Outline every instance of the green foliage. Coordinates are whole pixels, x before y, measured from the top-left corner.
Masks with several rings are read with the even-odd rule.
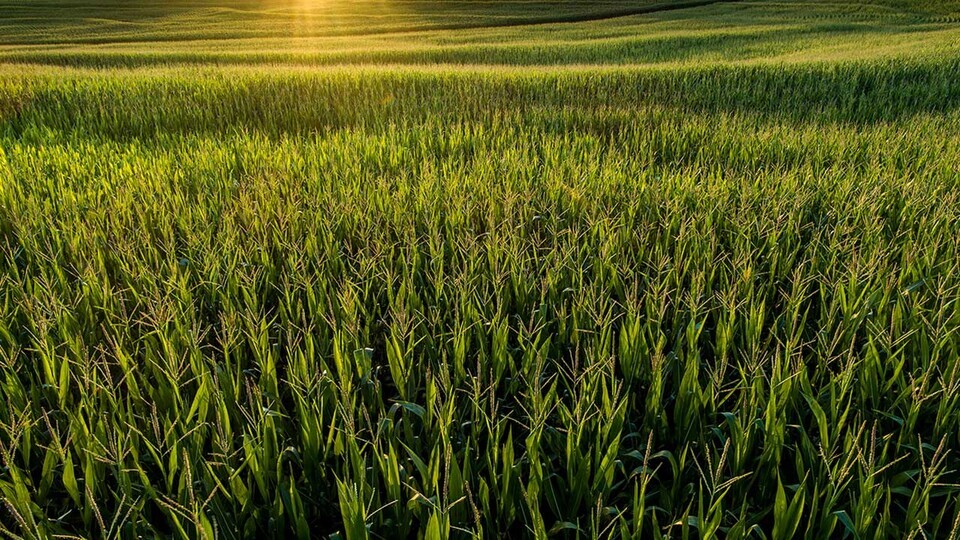
[[[351,0],[171,0],[162,3],[139,0],[102,0],[93,4],[80,0],[0,0],[0,61],[93,68],[186,65],[256,65],[272,70],[279,66],[401,65],[500,66],[698,66],[717,64],[760,65],[906,58],[939,60],[960,55],[960,0],[791,0],[787,1],[695,0]]]
[[[960,532],[960,131],[960,54],[917,54],[908,46],[893,59],[725,64],[647,68],[579,66],[521,71],[450,66],[329,69],[171,66],[139,70],[0,67],[0,464],[0,532],[13,537],[347,538],[551,537],[630,538],[948,538]],[[623,26],[585,22],[569,26],[603,33]],[[721,6],[657,15],[683,18]]]

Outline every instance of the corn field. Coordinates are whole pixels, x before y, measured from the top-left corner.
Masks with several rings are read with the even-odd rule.
[[[115,13],[142,25],[96,22],[111,11],[91,3],[0,4],[0,120],[0,534],[12,538],[664,538],[960,538],[960,5],[912,0],[825,4],[800,0],[744,2],[400,2],[380,16],[383,2],[318,3],[299,17],[345,12],[301,37],[283,35],[287,3],[261,14],[263,25],[244,25],[246,15],[174,1],[168,7],[130,3]]]

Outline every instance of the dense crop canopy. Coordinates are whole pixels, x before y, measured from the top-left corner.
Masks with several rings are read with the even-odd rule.
[[[423,23],[406,46],[401,37],[336,39],[316,29],[345,55],[297,57],[286,37],[258,52],[226,49],[163,34],[228,28],[276,33],[281,26],[236,26],[238,15],[171,4],[173,27],[140,13],[148,39],[125,41],[86,13],[82,22],[28,26],[29,12],[10,17],[0,59],[34,64],[0,66],[0,493],[0,533],[22,537],[415,537],[818,538],[951,537],[960,531],[960,50],[939,37],[959,35],[951,5],[889,0],[858,7],[797,2],[724,3],[624,17],[567,2],[557,15],[580,22],[543,25],[534,2],[487,7],[456,1],[425,19],[384,14],[384,26]],[[862,42],[885,42],[890,49],[859,52]],[[487,20],[513,14],[505,27]]]

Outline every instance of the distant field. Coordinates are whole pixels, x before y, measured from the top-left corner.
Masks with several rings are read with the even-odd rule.
[[[306,66],[339,64],[494,65],[703,65],[707,63],[752,63],[860,60],[913,57],[934,58],[959,55],[960,42],[960,2],[931,2],[926,9],[918,2],[725,1],[637,0],[614,2],[435,1],[431,2],[358,0],[350,3],[327,0],[265,4],[248,0],[221,7],[209,0],[165,3],[164,8],[144,7],[142,3],[77,3],[74,8],[52,9],[52,0],[0,7],[0,61],[85,67],[124,67],[181,64],[269,64]]]
[[[901,0],[849,1],[337,1],[0,2],[0,534],[15,538],[888,538],[960,538],[960,2]]]

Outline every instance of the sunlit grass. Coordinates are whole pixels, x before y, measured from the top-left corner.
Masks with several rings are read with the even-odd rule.
[[[0,77],[0,534],[16,538],[486,538],[952,538],[960,531],[960,59],[947,4],[885,0],[873,3],[741,2],[570,23],[518,24],[609,14],[610,3],[235,4],[229,9],[184,4],[128,6],[112,14],[81,4],[53,13],[51,4],[21,5],[0,15],[4,29]],[[365,27],[349,17],[366,9],[381,16]],[[51,15],[45,22],[21,20],[30,13]]]
[[[899,10],[871,4],[819,4],[799,2],[719,2],[697,8],[661,11],[575,23],[555,22],[584,15],[661,9],[685,3],[638,0],[624,4],[594,4],[517,2],[478,4],[459,2],[430,3],[410,1],[389,3],[369,1],[354,3],[337,2],[277,4],[270,8],[179,10],[166,17],[141,17],[134,8],[122,13],[133,22],[105,27],[96,18],[24,32],[13,17],[0,52],[0,61],[91,66],[137,67],[160,64],[288,64],[307,65],[408,63],[412,64],[517,65],[612,64],[616,65],[734,63],[828,59],[832,61],[923,56],[934,58],[960,54],[960,29],[940,10]],[[523,25],[527,20],[546,24]]]

